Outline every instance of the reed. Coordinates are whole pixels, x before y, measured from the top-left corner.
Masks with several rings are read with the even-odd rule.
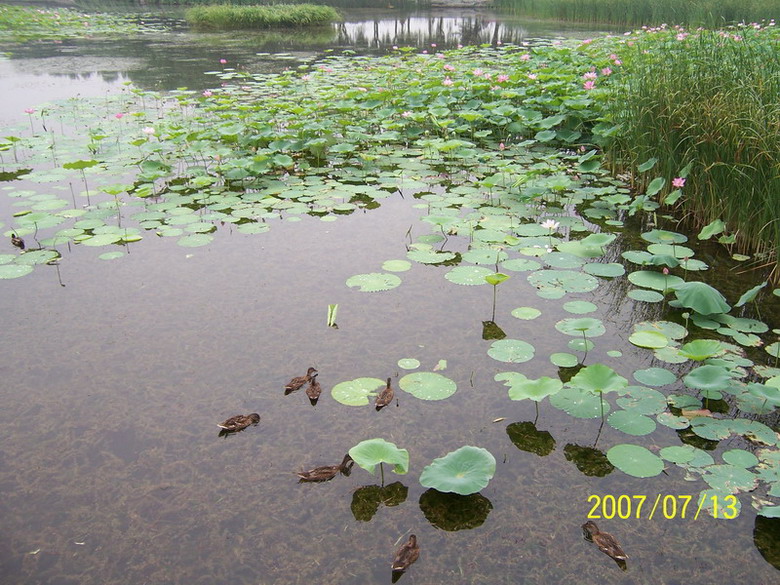
[[[668,24],[702,25],[712,27],[733,23],[758,21],[775,17],[780,13],[780,0],[496,0],[496,5],[503,10],[515,14],[545,19],[586,23],[605,23],[630,26]]]
[[[637,167],[652,156],[659,161],[648,175],[665,177],[670,182],[687,165],[691,164],[684,190],[683,210],[699,227],[721,218],[743,246],[777,263],[780,238],[780,56],[776,49],[780,34],[771,27],[741,27],[730,31],[662,32],[649,44],[641,41],[623,56],[625,65],[622,83],[615,87],[609,108],[609,116],[621,129],[606,150],[616,170],[627,170],[638,177]]]
[[[203,29],[249,29],[283,27],[293,28],[325,24],[342,19],[337,10],[329,6],[309,4],[283,4],[244,6],[225,4],[214,4],[212,5],[191,7],[185,13],[186,20],[193,27]]]

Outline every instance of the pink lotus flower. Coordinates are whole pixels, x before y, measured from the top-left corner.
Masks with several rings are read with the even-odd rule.
[[[28,108],[23,111],[29,115],[31,115],[37,111],[33,108]]]
[[[586,90],[591,90],[595,88],[595,82],[592,80],[588,80],[583,84],[583,88]]]
[[[505,145],[502,141],[500,144],[499,142],[499,150],[502,151],[505,149]]]
[[[675,188],[680,188],[684,187],[686,180],[686,179],[681,177],[677,177],[672,180],[672,186]]]
[[[220,64],[224,64],[223,65],[227,63],[227,60],[223,58],[222,58],[219,60]]]
[[[587,80],[594,80],[597,78],[597,74],[593,71],[589,71],[591,72],[586,72],[582,77]]]
[[[301,77],[301,79],[304,81],[309,81],[311,78],[311,76],[307,74],[306,74]]]
[[[499,83],[505,82],[509,80],[509,75],[503,74],[497,77],[496,81]]]
[[[601,69],[601,74],[604,76],[608,76],[612,74],[612,70],[608,67],[606,67]]]
[[[443,85],[447,86],[451,86],[455,83],[448,77],[445,77],[445,78],[442,82]]]
[[[449,64],[445,64],[443,67],[444,70],[450,71],[454,71],[455,69],[455,67],[453,65]]]
[[[116,119],[120,119],[126,114],[122,113],[116,113],[115,116]]]
[[[207,98],[212,96],[214,94],[209,90],[208,89],[202,92],[202,94],[203,96]]]
[[[538,76],[534,73],[531,73],[527,75],[527,78],[531,80],[536,80]]]
[[[155,134],[155,129],[152,127],[144,127],[141,131],[149,136],[151,136]]]
[[[477,68],[473,70],[472,73],[474,76],[479,77],[483,75],[483,70]]]
[[[520,56],[520,58],[521,60],[526,61],[531,59],[531,58],[530,54],[526,53]]]

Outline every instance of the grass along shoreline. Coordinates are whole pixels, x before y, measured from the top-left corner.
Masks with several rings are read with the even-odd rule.
[[[194,6],[186,10],[185,17],[188,23],[192,26],[199,29],[248,29],[282,27],[288,27],[293,28],[316,25],[322,25],[341,20],[339,12],[330,6],[309,4],[284,4],[245,6],[218,4],[203,6]]]

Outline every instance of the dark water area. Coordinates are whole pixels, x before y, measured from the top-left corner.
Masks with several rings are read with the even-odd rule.
[[[406,258],[410,240],[435,230],[421,220],[427,205],[402,187],[367,209],[326,222],[307,215],[278,214],[265,234],[243,234],[229,224],[218,224],[212,244],[191,250],[148,234],[119,261],[99,260],[100,249],[68,245],[59,266],[42,266],[23,278],[0,281],[0,583],[62,585],[373,583],[390,583],[394,549],[413,532],[423,547],[420,558],[401,579],[402,583],[502,584],[535,583],[651,584],[776,583],[780,562],[778,522],[755,515],[746,496],[738,519],[640,517],[604,520],[602,527],[617,536],[630,557],[626,572],[584,539],[580,530],[595,495],[697,495],[705,486],[673,466],[653,479],[636,479],[616,470],[601,475],[578,468],[578,448],[624,443],[627,436],[593,419],[575,419],[549,405],[510,401],[495,374],[516,369],[531,378],[558,373],[547,356],[567,350],[568,340],[553,327],[563,316],[559,302],[543,297],[519,274],[498,289],[496,321],[510,338],[532,339],[538,357],[519,366],[490,359],[482,324],[491,317],[492,291],[486,286],[455,286],[442,278],[448,267],[414,263],[397,290],[366,294],[344,286],[350,275],[377,271],[385,260]],[[311,62],[332,51],[382,52],[396,44],[434,50],[470,43],[533,42],[533,38],[598,33],[505,21],[489,11],[459,16],[449,12],[353,12],[342,25],[309,36],[191,32],[174,20],[171,33],[128,39],[45,42],[16,47],[0,65],[4,102],[0,123],[5,131],[26,127],[24,109],[74,98],[93,98],[137,90],[206,89],[217,82],[204,72],[231,66],[255,72],[273,72]],[[624,373],[661,364],[648,352],[628,349],[633,323],[667,317],[660,306],[630,300],[624,278],[575,298],[594,302],[608,330],[587,357]],[[407,373],[397,365],[401,358],[416,358],[427,372],[446,359],[442,373],[456,382],[459,390],[449,399],[430,403],[404,394],[384,410],[340,405],[329,393],[335,383],[363,376],[397,379]],[[419,474],[427,463],[466,443],[487,448],[497,459],[496,475],[480,494],[463,498],[441,495],[420,485]],[[356,466],[351,475],[320,484],[298,484],[295,471],[339,462],[350,446],[378,436],[412,452],[410,474],[398,476],[385,467],[385,483]],[[3,234],[13,226],[14,192],[41,187],[22,180],[0,183],[0,226]],[[324,395],[314,407],[301,390],[285,396],[284,384],[316,366]],[[259,412],[261,423],[234,435],[220,436],[217,423],[236,413]],[[686,440],[662,426],[640,441],[653,450]],[[543,312],[535,322],[513,318],[510,310],[530,304]],[[338,302],[338,329],[326,327],[327,306]],[[69,200],[73,185],[52,183],[49,190]],[[610,262],[637,236],[625,230]],[[466,252],[469,239],[452,237],[448,250]],[[745,446],[742,437],[732,437],[718,451]],[[15,251],[6,237],[0,255]]]

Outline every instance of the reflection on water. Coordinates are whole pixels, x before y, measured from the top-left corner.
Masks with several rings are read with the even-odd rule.
[[[62,288],[53,265],[1,284],[0,391],[0,581],[21,584],[212,584],[217,580],[238,583],[387,583],[396,542],[412,532],[418,536],[423,553],[403,578],[406,583],[685,583],[773,582],[778,564],[777,521],[754,517],[746,505],[736,521],[614,519],[602,527],[617,536],[632,560],[626,574],[581,538],[591,494],[697,494],[678,469],[650,480],[634,479],[614,470],[592,443],[625,441],[625,436],[594,421],[573,419],[548,405],[511,401],[493,375],[509,368],[485,355],[497,330],[513,338],[533,337],[540,356],[518,368],[531,377],[556,374],[544,356],[566,349],[567,340],[552,327],[562,316],[558,302],[542,299],[522,277],[501,286],[499,310],[490,322],[490,290],[446,284],[442,267],[417,264],[403,274],[403,286],[386,293],[362,293],[346,288],[345,279],[407,254],[408,233],[428,233],[413,199],[396,191],[380,203],[327,223],[305,214],[296,221],[274,217],[269,233],[248,235],[220,224],[210,246],[189,251],[166,238],[148,237],[120,261],[100,261],[94,248],[63,248]],[[142,87],[182,85],[163,75],[163,43],[121,52],[111,44],[66,45],[71,62],[53,44],[48,57],[32,54],[0,64],[0,76],[17,112],[45,100],[120,91],[103,79],[134,80]],[[342,406],[329,395],[333,384],[361,376],[398,377],[398,359],[417,358],[428,371],[443,359],[459,391],[442,402],[423,402],[402,393],[397,405],[381,410]],[[362,469],[323,483],[299,483],[295,472],[315,462],[337,462],[356,442],[380,436],[412,452],[410,474],[390,477],[384,486]],[[490,449],[498,462],[496,475],[480,494],[459,496],[423,489],[418,476],[425,464],[467,443]],[[651,364],[646,352],[628,353],[617,361],[605,352],[625,345],[628,330],[643,309],[617,284],[582,298],[596,302],[610,330],[588,357],[628,371]],[[213,69],[221,56],[247,64],[253,53],[227,43],[195,52],[189,44],[166,60],[170,71]],[[313,408],[304,392],[284,393],[284,385],[310,365],[317,367],[324,394]],[[261,423],[242,432],[219,438],[216,424],[240,412],[259,412]],[[533,325],[510,316],[510,309],[532,304],[543,312]],[[11,226],[12,198],[0,197],[0,220]],[[338,330],[326,325],[327,306],[339,303]],[[62,76],[31,66],[49,58]],[[22,179],[1,187],[22,190],[32,186]],[[449,248],[465,251],[465,239],[451,238]],[[667,444],[674,432],[658,429],[659,444]]]

